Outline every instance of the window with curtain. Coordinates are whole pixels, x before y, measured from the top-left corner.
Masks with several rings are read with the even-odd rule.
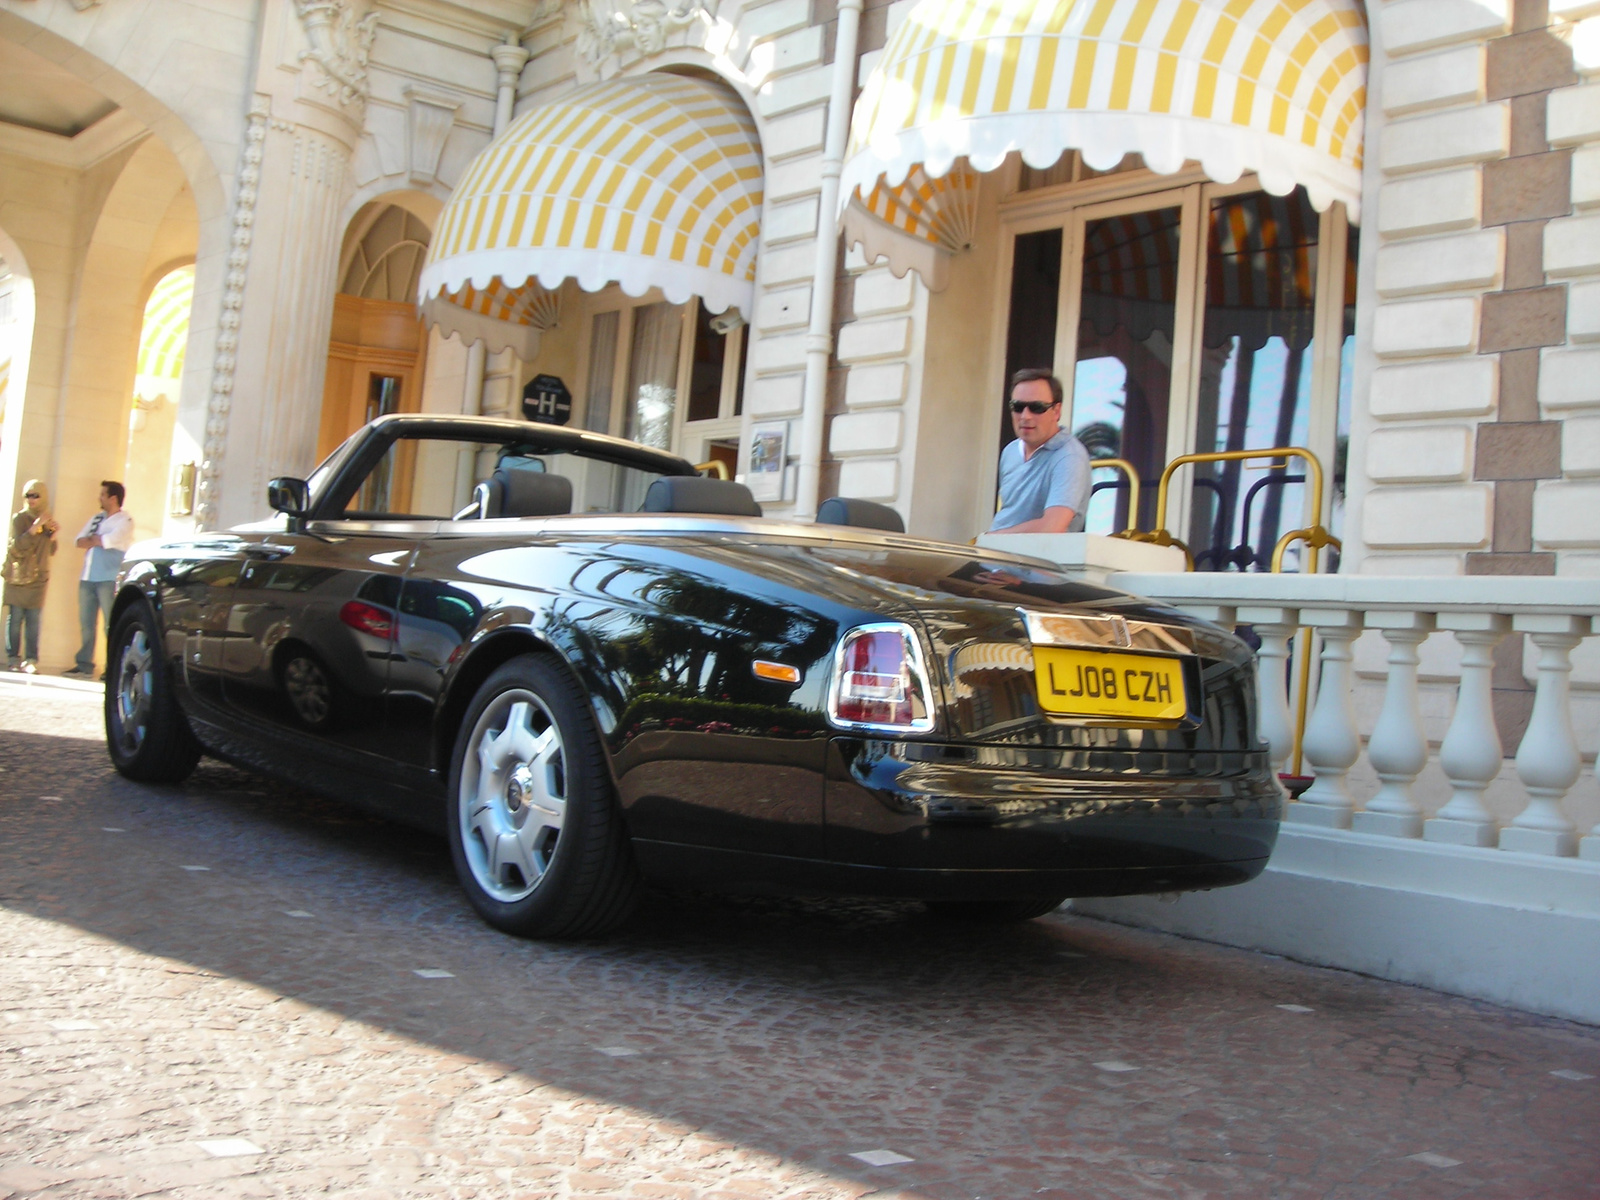
[[[631,440],[670,451],[677,403],[678,364],[682,337],[683,306],[660,302],[635,309],[628,372],[627,398],[628,408],[627,435]]]

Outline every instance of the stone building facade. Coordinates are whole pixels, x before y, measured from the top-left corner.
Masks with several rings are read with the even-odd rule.
[[[304,472],[361,419],[387,409],[511,414],[533,375],[559,375],[575,395],[573,422],[628,435],[638,342],[652,329],[676,393],[667,442],[686,457],[748,474],[756,434],[781,436],[786,455],[763,500],[770,514],[808,518],[831,493],[891,504],[915,532],[966,542],[993,512],[1004,375],[1014,365],[1054,365],[1079,391],[1075,426],[1096,425],[1151,482],[1166,461],[1186,451],[1295,442],[1314,450],[1331,476],[1320,514],[1283,486],[1255,498],[1256,539],[1320,517],[1344,537],[1343,569],[1394,574],[1600,574],[1600,82],[1594,5],[1492,0],[1388,0],[1370,10],[1326,0],[1367,46],[1364,159],[1347,198],[1214,178],[1199,161],[1100,160],[1093,148],[1040,165],[1012,154],[992,170],[969,171],[936,245],[913,264],[866,236],[839,237],[828,144],[840,90],[839,43],[853,43],[846,103],[869,84],[915,4],[818,0],[256,0],[0,0],[0,255],[14,280],[15,335],[0,441],[0,483],[15,504],[22,479],[47,477],[67,527],[88,518],[99,479],[128,477],[140,532],[151,535],[260,518],[268,477]],[[442,216],[478,155],[518,118],[595,83],[653,72],[710,79],[746,108],[760,143],[762,200],[750,301],[731,317],[691,299],[550,279],[523,353],[417,322],[418,284]],[[138,377],[146,300],[177,269],[194,273],[180,383],[150,396]],[[1133,346],[1093,315],[1110,302],[1097,239],[1122,237],[1158,256],[1172,295],[1125,294],[1142,312]],[[1241,497],[1271,464],[1205,470],[1206,487],[1176,487],[1166,525],[1199,547],[1222,510],[1246,543]],[[1223,286],[1224,263],[1281,252],[1301,275],[1254,335],[1241,324],[1249,272]],[[64,663],[73,634],[71,587],[51,592],[46,657]],[[1292,244],[1226,243],[1229,219],[1300,231]],[[1133,515],[1113,488],[1091,510],[1100,529],[1124,525]]]

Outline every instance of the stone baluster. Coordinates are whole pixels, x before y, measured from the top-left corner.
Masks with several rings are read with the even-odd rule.
[[[1353,610],[1309,608],[1300,610],[1301,623],[1315,629],[1322,637],[1321,673],[1314,706],[1305,731],[1303,753],[1316,779],[1299,801],[1288,805],[1284,820],[1330,828],[1349,828],[1354,805],[1346,775],[1361,752],[1352,694],[1352,643],[1362,629],[1362,613]]]
[[[1482,795],[1503,767],[1503,750],[1494,719],[1491,687],[1494,650],[1510,629],[1510,618],[1499,613],[1440,613],[1437,626],[1451,630],[1462,648],[1458,696],[1454,714],[1439,754],[1440,764],[1453,787],[1450,799],[1424,826],[1424,839],[1450,844],[1484,847],[1495,846],[1499,833]]]
[[[1405,612],[1379,612],[1367,614],[1366,625],[1380,629],[1390,648],[1385,698],[1368,745],[1368,757],[1382,784],[1363,811],[1354,814],[1351,827],[1358,832],[1415,838],[1422,835],[1422,813],[1411,793],[1414,780],[1426,765],[1428,753],[1426,737],[1422,725],[1418,691],[1419,647],[1436,625],[1431,613]]]
[[[1576,827],[1561,810],[1561,801],[1579,776],[1581,762],[1571,723],[1569,698],[1570,652],[1590,631],[1590,618],[1552,614],[1519,614],[1513,618],[1513,630],[1527,633],[1540,652],[1534,707],[1516,757],[1516,770],[1530,796],[1528,804],[1510,825],[1500,831],[1500,849],[1547,855],[1570,856],[1577,854]]]
[[[1288,667],[1289,645],[1299,627],[1298,612],[1293,609],[1247,606],[1237,609],[1237,622],[1250,625],[1260,639],[1257,680],[1259,733],[1270,745],[1270,762],[1275,773],[1282,771],[1291,752],[1294,734],[1294,715],[1288,693]]]

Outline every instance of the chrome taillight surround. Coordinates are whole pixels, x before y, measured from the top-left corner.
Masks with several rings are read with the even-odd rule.
[[[828,721],[838,728],[865,732],[906,734],[933,732],[935,725],[933,695],[921,642],[916,630],[904,621],[869,623],[853,627],[842,634],[835,650],[826,706]],[[895,675],[851,670],[850,654],[863,639],[891,635],[900,639],[900,669]],[[883,704],[898,703],[897,694],[910,704],[911,713],[906,720],[884,721],[857,719],[841,712],[841,706],[849,707],[852,701]],[[881,696],[863,695],[874,689],[881,689]]]

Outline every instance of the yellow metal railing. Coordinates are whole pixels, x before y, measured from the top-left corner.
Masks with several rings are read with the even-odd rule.
[[[1323,469],[1319,459],[1309,450],[1301,447],[1275,447],[1269,449],[1208,452],[1177,456],[1166,465],[1158,486],[1157,508],[1154,531],[1139,531],[1130,520],[1130,527],[1112,536],[1161,545],[1176,546],[1184,552],[1188,571],[1194,569],[1194,559],[1187,544],[1171,536],[1166,527],[1171,478],[1180,467],[1195,464],[1295,457],[1305,461],[1311,485],[1311,511],[1315,516],[1313,525],[1287,532],[1278,539],[1271,558],[1271,572],[1280,574],[1286,552],[1295,542],[1304,541],[1307,546],[1307,573],[1316,573],[1320,550],[1325,547],[1342,548],[1342,543],[1320,524],[1324,483]],[[1297,701],[1290,774],[1298,776],[1301,770],[1304,732],[1307,720],[1313,633],[1307,628],[1302,634],[1297,686]],[[1273,469],[1281,469],[1285,464],[1274,464]],[[1097,465],[1115,460],[1098,460]]]
[[[697,473],[703,474],[710,470],[716,478],[726,481],[731,478],[726,463],[720,460],[711,460],[711,461],[695,464],[694,468]]]
[[[1090,462],[1091,469],[1113,468],[1121,471],[1128,483],[1129,499],[1127,528],[1114,536],[1127,537],[1136,532],[1140,503],[1142,482],[1136,466],[1127,460],[1115,457],[1092,458]]]

